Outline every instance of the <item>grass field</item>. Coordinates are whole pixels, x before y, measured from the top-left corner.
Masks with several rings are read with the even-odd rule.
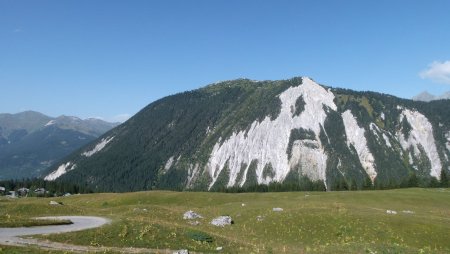
[[[450,253],[450,189],[400,189],[383,191],[323,192],[256,193],[233,194],[194,192],[165,192],[159,191],[116,194],[95,194],[56,198],[28,198],[12,200],[0,199],[0,219],[9,216],[25,221],[33,217],[59,215],[91,215],[107,217],[113,220],[112,224],[96,229],[78,232],[38,237],[55,241],[81,245],[121,247],[135,247],[159,249],[186,249],[199,252],[219,253]],[[233,225],[222,228],[213,226],[209,223],[215,216],[230,215],[234,221]],[[199,225],[190,225],[183,217],[183,213],[188,210],[192,210],[204,216]],[[35,253],[32,249],[16,248],[0,246],[0,253]],[[49,206],[49,199],[65,203],[60,206]],[[284,208],[280,213],[271,210],[275,207]],[[395,210],[398,214],[387,214],[387,210]],[[222,247],[222,251],[217,251],[216,247]],[[208,239],[209,241],[198,241],[198,239]]]
[[[2,213],[0,216],[0,227],[30,227],[37,226],[58,225],[63,225],[71,224],[73,223],[69,220],[64,220],[38,219],[26,217],[24,217],[20,215],[15,214],[11,215],[6,213]]]
[[[28,248],[18,247],[4,246],[0,245],[0,253],[11,254],[65,254],[68,252],[56,251],[51,251],[41,250],[35,247],[26,247]]]

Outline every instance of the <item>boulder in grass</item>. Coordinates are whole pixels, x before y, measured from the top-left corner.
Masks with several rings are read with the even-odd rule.
[[[231,217],[229,216],[220,216],[216,218],[214,218],[211,222],[211,224],[220,227],[222,227],[233,224],[233,221]]]
[[[185,249],[181,249],[183,250],[179,250],[175,252],[172,253],[174,254],[189,254],[189,251]]]
[[[275,212],[279,212],[283,211],[283,208],[273,208],[274,213]]]
[[[191,210],[190,210],[186,212],[185,212],[183,216],[183,219],[187,220],[191,220],[196,219],[203,218],[202,216],[196,213]]]
[[[62,203],[61,202],[51,201],[48,203],[51,205],[62,205]]]

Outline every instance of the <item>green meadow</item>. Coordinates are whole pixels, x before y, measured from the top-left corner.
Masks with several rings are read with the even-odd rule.
[[[117,194],[113,193],[78,195],[56,198],[32,198],[12,199],[0,198],[0,227],[19,225],[22,226],[33,222],[32,217],[60,215],[90,215],[110,218],[112,223],[101,228],[78,232],[40,236],[36,237],[53,241],[79,245],[118,247],[129,247],[155,249],[187,249],[192,252],[201,253],[450,253],[450,189],[420,189],[416,188],[378,191],[250,193],[231,194],[223,193],[154,191]],[[0,246],[0,253],[61,253],[59,252],[40,251],[32,247],[16,247]],[[235,223],[224,227],[217,227],[210,224],[211,219],[221,215],[230,215]],[[190,209],[203,216],[198,225],[193,225],[183,218],[183,214]],[[64,204],[57,206],[49,206],[50,199]],[[272,208],[281,208],[284,210],[276,213]],[[387,213],[387,210],[395,211],[396,214]]]

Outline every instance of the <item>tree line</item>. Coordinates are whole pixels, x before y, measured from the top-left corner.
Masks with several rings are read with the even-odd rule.
[[[57,181],[47,181],[43,179],[39,178],[28,178],[26,179],[18,179],[4,180],[0,181],[0,186],[5,188],[5,195],[10,191],[16,191],[22,188],[30,189],[29,190],[28,196],[60,196],[68,193],[73,194],[77,194],[92,193],[92,190],[86,186],[81,186],[77,184],[69,182]],[[35,190],[41,188],[45,188],[45,193],[39,194],[34,193]]]

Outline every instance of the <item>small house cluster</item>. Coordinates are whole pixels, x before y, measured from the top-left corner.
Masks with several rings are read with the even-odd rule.
[[[2,191],[4,192],[0,191],[0,194],[5,195],[10,198],[27,197],[29,192],[29,189],[27,188],[20,188],[16,190],[14,190],[6,191],[6,188],[4,187],[0,187],[0,190],[4,190]]]
[[[7,190],[6,187],[0,186],[0,196],[5,196],[9,198],[11,198],[28,197],[29,195],[36,196],[44,196],[50,194],[50,192],[44,188],[37,188],[33,191],[30,191],[30,189],[23,187],[16,190]],[[64,195],[67,196],[71,194],[67,193]]]

